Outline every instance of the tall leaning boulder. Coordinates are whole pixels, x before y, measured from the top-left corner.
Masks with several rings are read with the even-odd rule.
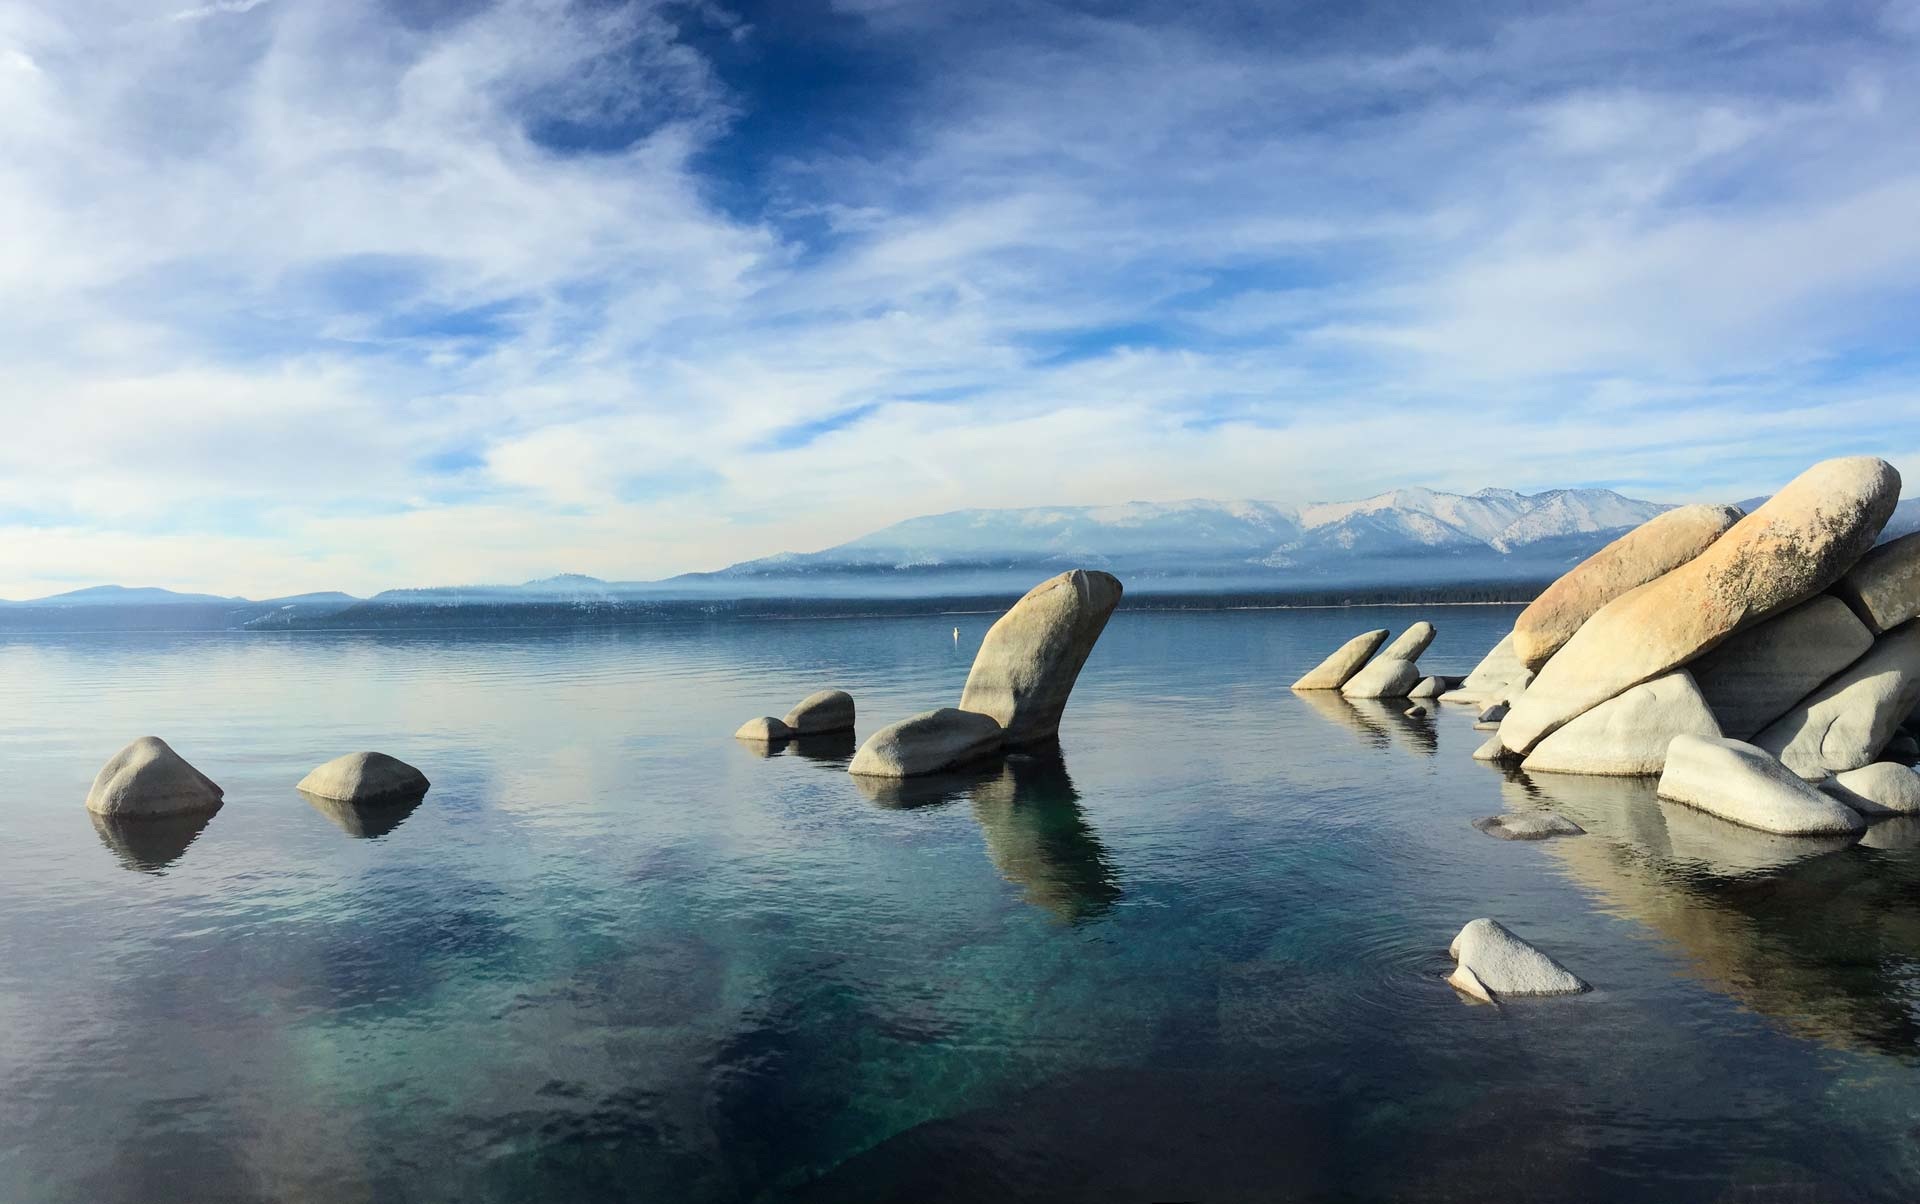
[[[1835,590],[1876,633],[1885,632],[1920,616],[1920,531],[1888,542],[1869,551],[1841,580]]]
[[[1353,637],[1311,670],[1293,683],[1291,688],[1296,691],[1337,690],[1362,668],[1386,639],[1389,633],[1387,629],[1374,629]]]
[[[1874,636],[1843,602],[1831,595],[1822,595],[1737,633],[1688,667],[1726,736],[1746,742],[1867,652],[1874,644]]]
[[[1600,608],[1622,595],[1696,558],[1740,520],[1743,513],[1735,507],[1718,505],[1688,505],[1662,513],[1605,546],[1550,585],[1517,617],[1513,631],[1515,654],[1525,667],[1538,671]]]
[[[1437,634],[1437,630],[1431,622],[1419,621],[1412,625],[1379,654],[1381,659],[1394,659],[1414,661],[1431,645]]]
[[[1757,735],[1753,743],[1770,753],[1803,779],[1818,780],[1830,774],[1860,768],[1878,759],[1905,717],[1920,700],[1920,621],[1881,636],[1869,652]]]
[[[1120,581],[1108,573],[1076,569],[1052,578],[1033,588],[988,630],[967,678],[958,709],[989,715],[1003,725],[1007,745],[1034,743],[1054,736],[1075,681],[1123,592]]]
[[[224,791],[157,737],[147,736],[135,740],[114,755],[99,771],[85,800],[88,811],[115,819],[152,818],[209,813],[221,808]]]
[[[1606,604],[1546,663],[1503,722],[1499,734],[1506,747],[1523,754],[1564,723],[1637,684],[1667,673],[1712,649],[1736,631],[1808,599],[1834,583],[1870,548],[1898,502],[1901,478],[1889,463],[1874,457],[1848,457],[1823,462],[1806,471],[1690,561]]]

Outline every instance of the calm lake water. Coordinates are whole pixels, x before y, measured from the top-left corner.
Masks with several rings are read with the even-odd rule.
[[[1914,1200],[1920,1187],[1920,823],[1882,827],[1852,848],[1765,837],[1657,802],[1645,783],[1521,776],[1471,761],[1473,714],[1451,706],[1429,721],[1287,690],[1294,676],[1355,631],[1431,617],[1441,630],[1426,667],[1463,673],[1512,621],[1511,608],[1456,608],[1116,615],[1073,694],[1059,750],[900,790],[864,786],[843,771],[853,742],[828,740],[764,758],[729,733],[826,685],[854,692],[864,734],[909,712],[954,702],[989,616],[730,623],[569,632],[0,637],[0,1201],[1189,1200]],[[227,789],[227,804],[202,830],[98,831],[81,804],[95,770],[124,742],[157,733]],[[1451,936],[1481,914],[1501,919],[1596,985],[1579,998],[1470,1005],[1443,983]],[[292,790],[314,763],[367,747],[422,766],[434,789],[410,812],[327,815]],[[1494,841],[1469,826],[1478,815],[1543,807],[1574,817],[1590,835],[1535,844]]]

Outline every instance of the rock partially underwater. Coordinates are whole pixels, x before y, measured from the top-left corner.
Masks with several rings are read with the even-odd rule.
[[[152,818],[210,813],[221,807],[224,791],[156,736],[139,737],[115,754],[99,771],[85,800],[88,811],[118,819]]]

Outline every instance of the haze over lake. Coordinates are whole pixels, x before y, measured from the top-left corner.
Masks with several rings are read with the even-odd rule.
[[[830,737],[763,756],[729,736],[738,722],[832,684],[859,699],[859,732],[957,697],[990,615],[699,623],[563,631],[0,635],[0,767],[10,804],[0,864],[0,1199],[52,1201],[1014,1199],[1270,1199],[1281,1194],[1416,1199],[1740,1199],[1766,1188],[1791,1198],[1909,1200],[1920,1190],[1920,833],[1891,820],[1862,845],[1781,841],[1657,801],[1641,782],[1525,776],[1474,762],[1471,708],[1408,719],[1403,706],[1292,694],[1286,685],[1354,631],[1432,618],[1441,631],[1422,668],[1463,674],[1513,623],[1511,606],[1115,614],[1073,692],[1058,747],[928,781],[864,785],[843,771],[854,741]],[[152,732],[224,786],[227,803],[203,828],[97,829],[79,803],[107,754]],[[1452,935],[1475,915],[1498,915],[1594,984],[1580,997],[1476,1006],[1444,984]],[[417,808],[371,815],[311,806],[292,787],[313,764],[361,747],[402,755],[434,781]],[[1589,835],[1535,844],[1494,841],[1469,826],[1478,816],[1553,809]]]

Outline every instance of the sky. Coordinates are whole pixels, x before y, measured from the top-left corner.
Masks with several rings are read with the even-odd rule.
[[[1407,484],[1455,490],[1603,486],[1666,501],[1765,494],[1818,458],[1871,451],[1920,476],[1920,1],[1538,3],[952,0],[639,0],[0,0],[0,598],[110,582],[252,595],[523,580],[566,571],[630,581],[840,543],[900,518],[961,508],[1209,498],[1348,499]]]

